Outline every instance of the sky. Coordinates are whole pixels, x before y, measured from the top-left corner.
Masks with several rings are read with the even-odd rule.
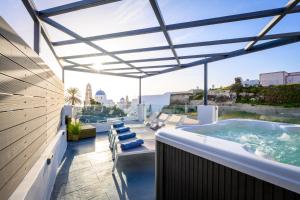
[[[137,29],[158,26],[157,20],[148,0],[126,0],[113,3],[52,17],[52,19],[84,37]],[[289,45],[243,56],[215,62],[208,64],[208,84],[215,87],[231,85],[235,77],[239,76],[245,79],[258,79],[260,73],[285,70],[289,72],[300,71],[300,42]],[[157,0],[166,24],[170,24],[254,11],[281,7],[286,4],[287,0],[212,0],[208,1],[202,0]],[[255,36],[272,18],[267,18],[178,30],[169,32],[173,43],[177,44],[238,37]],[[121,97],[128,95],[130,99],[138,97],[138,79],[126,78],[103,75],[65,71],[65,88],[76,87],[80,88],[82,99],[84,96],[86,83],[91,83],[94,94],[99,88],[105,91],[108,98],[118,102]],[[177,91],[184,91],[198,87],[203,88],[203,65],[142,79],[142,94],[146,95]],[[33,23],[25,8],[20,0],[1,0],[0,14],[31,47],[33,46]],[[96,44],[109,51],[167,45],[167,41],[162,33],[154,33],[141,36],[95,41]],[[178,56],[232,51],[244,47],[247,43],[176,49]],[[300,31],[300,13],[287,15],[269,34]],[[98,52],[85,44],[81,43],[74,45],[55,47],[57,54],[61,56],[92,53]],[[61,69],[42,38],[40,55],[55,73],[61,78]],[[172,56],[172,52],[168,50],[154,52],[117,55],[123,59],[136,59]],[[123,65],[104,66],[101,63],[115,60],[107,56],[79,59],[72,60],[82,64],[87,63],[93,63],[96,69],[101,69],[109,67],[128,67]],[[75,0],[35,0],[36,7],[40,10],[72,2]],[[45,25],[51,41],[59,41],[73,38],[48,25]],[[161,61],[149,63],[133,63],[136,66],[175,64],[175,61]],[[182,63],[194,62],[196,59],[184,59]]]

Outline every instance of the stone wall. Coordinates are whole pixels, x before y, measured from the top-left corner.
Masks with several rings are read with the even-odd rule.
[[[273,106],[257,105],[253,106],[249,104],[236,104],[232,105],[225,105],[219,106],[219,114],[226,113],[237,111],[244,111],[248,112],[253,113],[264,115],[278,116],[287,117],[300,117],[300,108],[288,108]]]
[[[170,99],[170,105],[183,105],[188,104],[190,103],[189,99],[191,95],[192,94],[187,93],[183,93],[181,94],[171,94]]]

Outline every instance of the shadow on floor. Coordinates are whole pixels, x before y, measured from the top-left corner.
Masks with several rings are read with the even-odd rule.
[[[140,155],[130,159],[126,158],[124,159],[120,158],[118,162],[117,170],[113,176],[114,183],[118,192],[120,199],[142,199],[140,200],[147,199],[155,199],[154,192],[154,186],[155,168],[154,164],[155,160],[154,155]]]
[[[111,152],[108,146],[107,133],[97,133],[96,138],[91,139],[87,139],[77,142],[68,143],[68,146],[60,167],[52,193],[51,199],[71,199],[78,200],[76,199],[111,200],[116,199],[150,200],[155,198],[154,186],[155,172],[155,162],[154,155],[143,155],[126,158],[120,158],[114,176],[111,172],[113,164],[111,157]]]

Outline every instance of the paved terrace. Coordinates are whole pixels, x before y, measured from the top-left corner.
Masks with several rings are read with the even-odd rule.
[[[75,200],[80,199],[88,200],[91,199],[108,200],[123,199],[144,200],[155,199],[155,190],[154,186],[155,182],[155,160],[154,155],[145,155],[129,157],[125,159],[120,157],[114,176],[111,172],[113,166],[112,155],[108,145],[107,133],[97,133],[96,138],[82,140],[78,142],[73,142],[69,143],[56,180],[51,199]],[[139,128],[135,128],[135,131],[145,132],[144,138],[154,137],[154,132],[149,134]]]

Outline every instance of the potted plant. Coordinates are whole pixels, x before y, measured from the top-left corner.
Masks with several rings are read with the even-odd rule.
[[[68,140],[73,141],[77,141],[79,140],[79,136],[81,128],[81,123],[79,121],[75,122],[77,121],[73,122],[69,124],[68,125],[67,130],[68,128]]]

